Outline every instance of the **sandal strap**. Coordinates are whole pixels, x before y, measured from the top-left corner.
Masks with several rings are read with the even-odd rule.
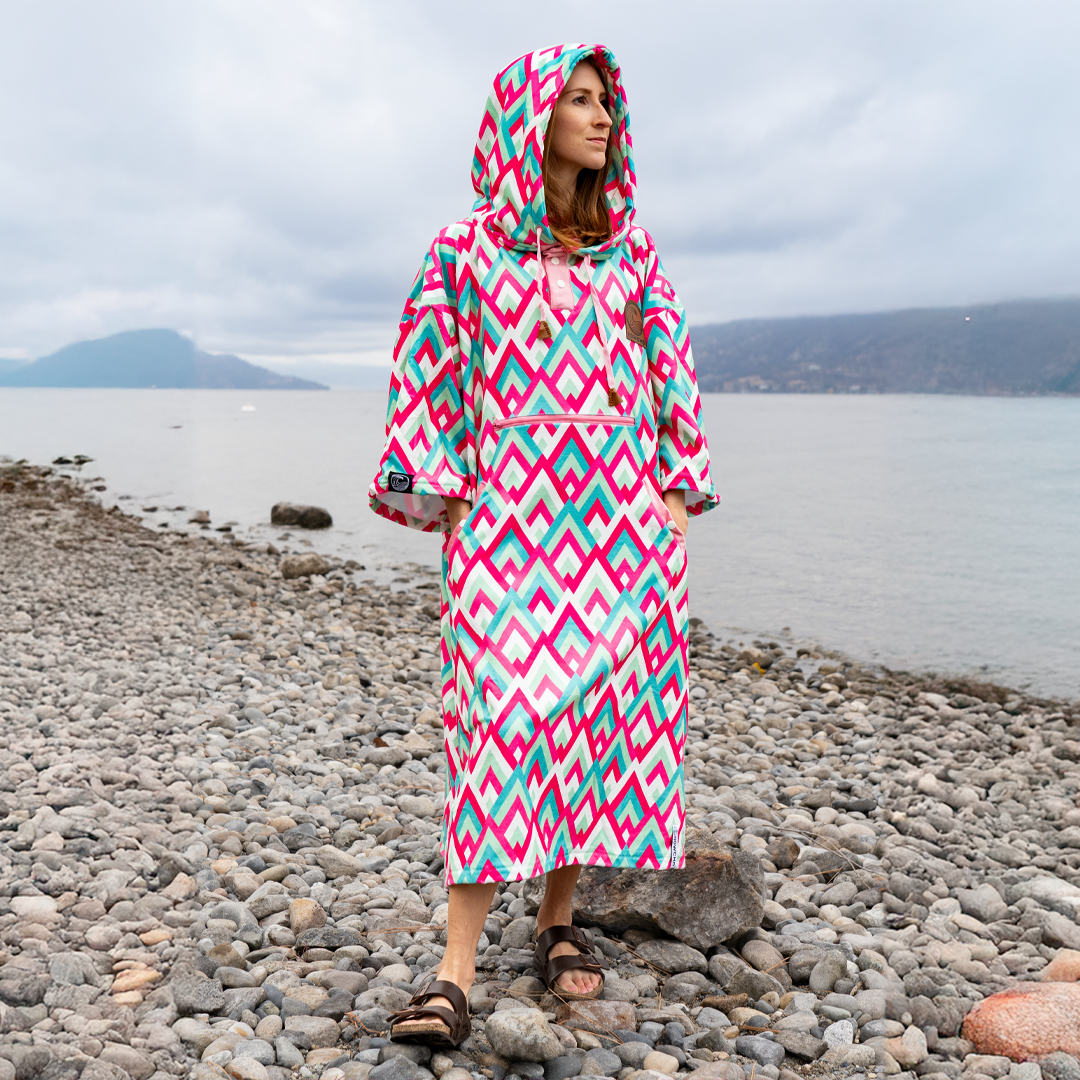
[[[592,948],[592,943],[585,933],[578,927],[567,925],[556,925],[549,928],[539,935],[536,947],[538,952],[546,956],[554,944],[566,941],[573,943],[579,950]]]
[[[457,984],[444,980],[436,980],[425,985],[412,996],[408,1008],[392,1013],[388,1018],[391,1034],[395,1025],[423,1019],[425,1017],[438,1017],[450,1030],[450,1040],[456,1044],[464,1040],[471,1032],[467,998]],[[453,1010],[441,1005],[426,1005],[427,1000],[440,996],[447,998],[453,1006]]]
[[[572,956],[563,955],[547,959],[545,963],[546,975],[551,982],[555,982],[559,975],[570,970],[583,970],[591,974],[601,974],[601,965],[590,957],[583,955]]]
[[[569,970],[583,970],[591,974],[601,974],[602,970],[610,967],[605,957],[596,955],[593,951],[593,946],[587,935],[577,927],[563,925],[551,927],[538,936],[536,948],[536,962],[542,978],[549,990],[553,990],[559,976]],[[550,948],[555,944],[563,941],[572,943],[578,951],[577,957],[572,955],[549,957]]]
[[[451,1003],[456,1014],[468,1016],[468,1002],[462,990],[455,984],[446,980],[436,980],[429,983],[416,993],[409,1002],[410,1006],[419,1005],[433,997],[438,996],[446,997]]]
[[[391,1026],[435,1016],[444,1022],[449,1029],[453,1032],[458,1023],[458,1018],[455,1012],[443,1006],[433,1006],[410,1008],[392,1013],[388,1019]]]

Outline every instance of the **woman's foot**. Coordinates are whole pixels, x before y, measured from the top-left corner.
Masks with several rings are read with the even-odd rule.
[[[435,1021],[442,1021],[438,1014],[425,1012],[428,1006],[442,1007],[453,1010],[455,1005],[445,996],[433,996],[417,1008],[425,1014],[413,1020],[396,1023],[394,1027],[394,1033],[403,1035],[408,1033],[410,1028],[417,1028]],[[444,980],[453,983],[458,986],[467,1000],[469,991],[475,978],[474,971],[466,977],[451,977],[443,974],[441,968],[436,977],[436,981]]]
[[[466,999],[475,978],[475,958],[476,946],[496,890],[496,883],[456,884],[450,886],[446,946],[435,980],[449,982],[459,988]],[[430,1013],[396,1024],[394,1030],[397,1035],[406,1036],[410,1030],[440,1019],[438,1014]],[[417,1008],[420,1014],[427,1007],[455,1008],[453,1003],[443,995],[430,998]]]
[[[581,869],[576,863],[547,872],[544,898],[537,915],[537,938],[553,926],[572,927],[572,898]],[[559,973],[551,984],[561,992],[575,996],[596,996],[603,982],[603,975],[595,970],[597,965],[570,940],[553,943],[547,951],[546,957],[537,956],[538,964],[559,957],[579,957],[583,961],[589,960],[594,969],[590,972],[583,967],[572,967]],[[602,966],[607,966],[606,961],[602,961]]]
[[[417,991],[407,1008],[396,1013],[390,1018],[390,1037],[394,1040],[425,1044],[435,1047],[458,1047],[472,1034],[466,993],[455,983],[436,979],[429,983],[426,990]]]
[[[603,976],[580,967],[572,967],[558,975],[553,985],[562,992],[576,996],[593,995],[603,982]],[[551,960],[557,957],[566,956],[578,957],[584,959],[580,949],[571,941],[559,941],[551,945],[545,957],[537,960]],[[537,938],[552,926],[572,926],[572,916],[569,910],[560,917],[548,917],[542,920],[543,910],[537,917]]]

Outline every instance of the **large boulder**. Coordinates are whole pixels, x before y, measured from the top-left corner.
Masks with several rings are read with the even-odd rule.
[[[978,1053],[1005,1056],[1017,1061],[1030,1060],[1059,1050],[1074,1056],[1080,1054],[1080,984],[1060,982],[1023,983],[1011,989],[992,995],[976,1005],[968,1014],[963,1025],[962,1036],[974,1044]]]
[[[591,866],[582,871],[574,896],[573,914],[577,922],[615,932],[636,928],[661,931],[703,952],[760,924],[763,915],[764,887],[762,866],[757,856],[717,844],[711,834],[686,822],[686,867],[673,870],[623,870]],[[527,881],[524,894],[528,912],[537,912],[544,893],[544,879]]]
[[[293,504],[289,503],[278,503],[273,506],[271,512],[271,525],[294,526],[311,529],[329,528],[333,523],[332,518],[328,511],[319,507]]]

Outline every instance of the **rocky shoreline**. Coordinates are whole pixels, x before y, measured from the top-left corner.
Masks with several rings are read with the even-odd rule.
[[[386,1044],[384,1020],[439,962],[446,901],[438,847],[445,764],[439,706],[438,579],[422,570],[380,587],[348,563],[141,527],[136,520],[102,509],[79,482],[29,465],[0,467],[0,1080],[247,1078],[562,1080],[576,1075],[642,1080],[697,1074],[697,1080],[790,1080],[809,1075],[1080,1080],[1080,708],[988,687],[880,672],[806,646],[720,641],[694,620],[687,767],[688,869],[664,874],[584,874],[577,916],[611,962],[602,1001],[567,1004],[545,994],[530,964],[537,886],[515,882],[497,893],[478,953],[472,1040],[451,1054]]]

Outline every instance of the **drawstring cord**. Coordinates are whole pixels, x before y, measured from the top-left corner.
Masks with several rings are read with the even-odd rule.
[[[594,283],[592,271],[592,259],[588,256],[584,256],[583,260],[591,298],[605,362],[605,370],[607,382],[609,407],[621,408],[621,402],[615,387],[615,382],[609,341],[599,297]]]
[[[553,335],[551,328],[554,320],[544,295],[544,281],[545,273],[543,264],[541,242],[541,229],[536,230],[536,252],[538,293],[542,317],[537,327],[537,336],[539,340],[551,340]]]
[[[604,358],[609,407],[621,409],[622,404],[615,387],[610,344],[599,298],[593,279],[591,257],[583,256],[583,262]],[[544,281],[545,273],[543,264],[541,240],[541,230],[536,231],[536,255],[539,299],[542,317],[537,327],[537,336],[539,340],[550,340],[552,336],[551,326],[554,320],[544,295]]]

